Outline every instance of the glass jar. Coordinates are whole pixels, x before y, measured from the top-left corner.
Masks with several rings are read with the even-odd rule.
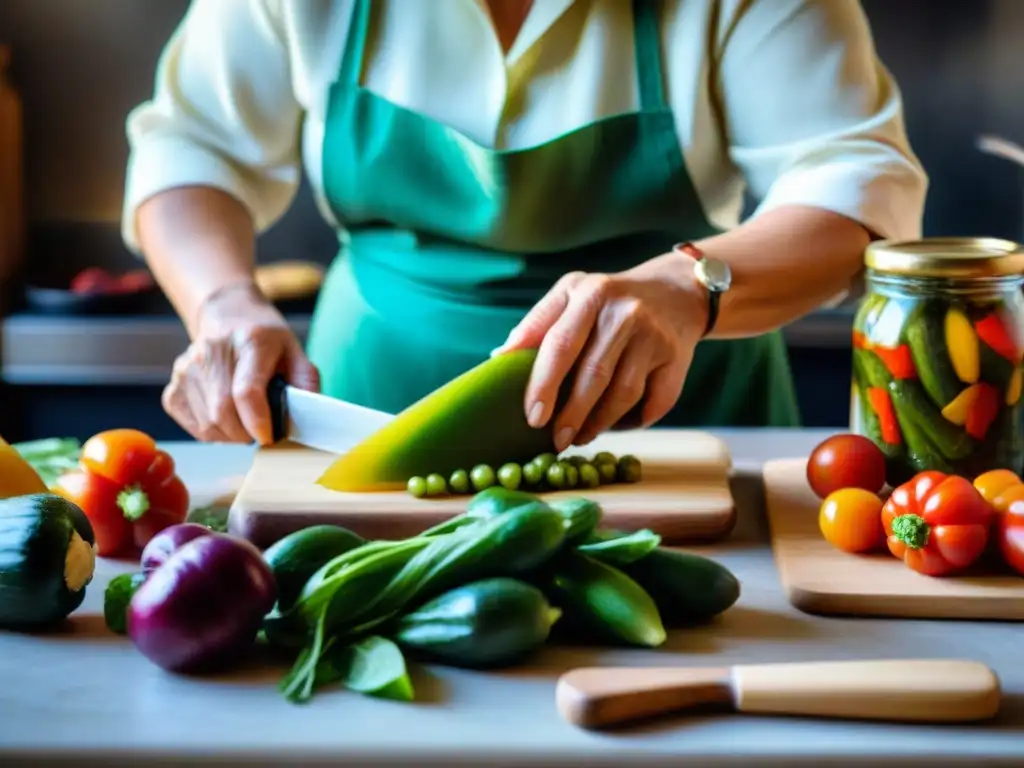
[[[869,246],[865,258],[867,290],[853,323],[853,377],[851,431],[869,437],[884,451],[889,463],[889,485],[896,486],[921,471],[936,470],[972,478],[991,469],[1006,468],[1018,473],[1024,470],[1024,436],[1022,432],[1022,378],[1024,374],[1024,250],[1017,243],[987,238],[938,238],[907,242],[880,241]]]

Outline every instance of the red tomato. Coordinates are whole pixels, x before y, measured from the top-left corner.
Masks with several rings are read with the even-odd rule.
[[[806,470],[808,482],[814,492],[823,499],[838,490],[846,488],[859,488],[876,494],[885,486],[886,472],[885,455],[870,439],[859,435],[845,434],[830,437],[816,447],[809,457]]]
[[[885,541],[885,534],[880,515],[883,504],[882,500],[875,494],[863,489],[847,488],[833,492],[822,503],[819,514],[819,527],[825,539],[836,548],[849,553],[862,553],[883,548]]]
[[[1016,573],[1024,575],[1024,497],[1009,502],[1007,508],[998,517],[996,527],[996,538],[999,550],[1004,560]]]
[[[996,500],[1003,492],[1012,487],[1023,484],[1021,478],[1015,473],[1007,469],[997,469],[982,474],[975,478],[973,485],[988,503],[994,506]]]
[[[962,477],[946,475],[940,472],[930,471],[921,473],[895,489],[883,507],[881,515],[890,552],[914,570],[926,575],[937,576],[945,575],[972,565],[982,556],[988,543],[992,509],[973,485]]]

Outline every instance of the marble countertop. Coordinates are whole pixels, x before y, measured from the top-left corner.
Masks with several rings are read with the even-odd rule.
[[[711,626],[672,633],[666,645],[657,651],[548,649],[520,670],[484,674],[430,666],[413,677],[421,700],[404,705],[331,690],[303,706],[287,704],[275,689],[281,669],[249,668],[215,680],[170,676],[146,661],[125,639],[108,634],[99,614],[105,581],[126,566],[104,561],[69,631],[41,638],[0,633],[0,763],[28,765],[238,765],[572,766],[758,765],[951,764],[1021,765],[1024,760],[1024,667],[1020,663],[1021,628],[1018,624],[821,618],[803,614],[790,607],[781,589],[768,544],[758,468],[766,458],[804,455],[827,433],[812,431],[722,431],[737,464],[734,488],[739,514],[738,527],[726,541],[696,550],[713,555],[736,573],[744,585],[740,602]],[[967,727],[857,723],[732,715],[685,717],[613,733],[591,734],[566,725],[555,712],[554,683],[559,673],[580,665],[724,665],[729,663],[924,656],[973,658],[990,664],[1000,677],[1005,695],[1002,715],[992,723]],[[250,465],[251,447],[170,444],[181,471],[200,504],[231,493]]]

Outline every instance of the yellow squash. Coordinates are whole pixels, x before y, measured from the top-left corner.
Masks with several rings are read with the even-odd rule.
[[[551,428],[533,429],[526,420],[524,406],[525,391],[536,355],[536,350],[520,350],[499,355],[487,360],[406,409],[380,430],[334,462],[318,480],[320,485],[335,491],[354,492],[404,489],[410,477],[438,473],[447,476],[456,469],[471,470],[476,464],[488,464],[495,468],[507,462],[525,462],[542,453],[554,450]]]
[[[31,494],[48,492],[48,488],[43,480],[12,446],[0,437],[0,499]]]

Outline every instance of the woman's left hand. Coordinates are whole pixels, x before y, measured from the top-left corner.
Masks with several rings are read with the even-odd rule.
[[[554,420],[555,447],[560,451],[573,444],[583,445],[617,424],[642,402],[640,426],[648,426],[663,418],[677,402],[697,344],[703,332],[707,316],[707,293],[693,275],[694,259],[674,251],[620,273],[607,274],[575,272],[565,275],[513,330],[496,353],[525,348],[539,348],[524,403],[529,424],[538,428],[550,423],[565,378],[575,370],[570,396]]]

